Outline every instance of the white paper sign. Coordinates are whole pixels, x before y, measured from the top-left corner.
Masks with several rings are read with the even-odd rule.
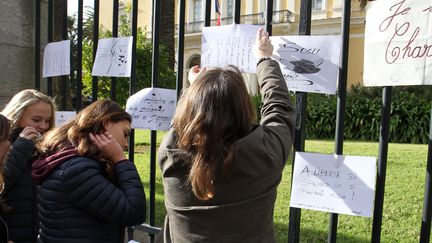
[[[49,77],[66,75],[70,75],[70,40],[63,40],[65,41],[53,42],[47,44],[44,51],[43,68],[43,77]]]
[[[176,98],[176,90],[156,88],[146,88],[129,97],[127,101],[126,110],[132,117],[132,128],[148,129],[153,130],[170,130],[171,121],[174,115],[177,101]]]
[[[412,85],[432,85],[432,2],[429,0],[381,0],[379,1],[369,2],[366,18],[365,43],[364,56],[364,73],[363,80],[365,86],[389,86]]]
[[[123,77],[130,77],[131,72],[132,50],[132,44],[133,36],[128,37],[110,38],[104,39],[100,39],[98,43],[97,51],[94,66],[93,64],[92,75],[95,76],[100,76]]]
[[[55,126],[58,127],[67,121],[75,117],[76,116],[76,112],[74,111],[56,111],[55,114]]]
[[[296,152],[295,157],[295,164],[294,168],[290,206],[293,207],[309,209],[334,213],[371,217],[373,206],[375,190],[376,168],[376,157],[330,155],[313,153]]]
[[[258,30],[260,26],[254,25],[233,24],[223,26],[207,27],[203,28],[202,35],[201,54],[201,66],[214,67],[224,67],[227,65],[236,65],[242,72],[253,73],[256,71],[256,60],[253,53],[253,46],[255,43],[257,30]]]
[[[272,36],[270,38],[274,47],[273,58],[279,62],[283,74],[289,90],[294,91],[335,94],[339,71],[341,47],[341,36]]]

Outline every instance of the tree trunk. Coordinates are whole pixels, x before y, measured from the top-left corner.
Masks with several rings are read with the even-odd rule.
[[[160,42],[167,52],[168,50],[169,62],[169,66],[174,68],[175,60],[175,50],[174,27],[174,22],[175,0],[161,0],[161,7],[160,26],[162,27],[160,30]]]

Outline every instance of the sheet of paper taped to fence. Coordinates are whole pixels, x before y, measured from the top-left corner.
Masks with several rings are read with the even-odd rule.
[[[70,40],[63,40],[65,41],[54,42],[48,43],[44,49],[43,70],[43,77],[49,77],[66,75],[70,75],[70,47],[71,43]]]
[[[253,52],[253,46],[255,43],[257,30],[261,26],[255,25],[234,24],[222,26],[208,27],[203,28],[202,32],[201,57],[201,62],[202,66],[213,67],[224,67],[229,64],[237,66],[242,72],[251,73],[255,73],[257,60],[255,58]]]
[[[283,75],[289,90],[293,91],[312,92],[316,93],[335,94],[336,90],[340,64],[341,44],[341,36],[272,36],[270,38],[274,47],[273,58],[279,62]]]
[[[130,77],[131,72],[132,50],[132,43],[133,39],[132,35],[127,37],[119,37],[113,38],[99,39],[95,61],[92,70],[92,75],[95,76],[126,77]]]
[[[145,88],[128,98],[126,106],[126,111],[131,115],[132,119],[131,127],[134,128],[156,130],[170,130],[171,121],[174,115],[176,106],[176,90],[156,88]]]
[[[291,195],[290,206],[300,208],[342,214],[371,217],[372,214],[375,191],[376,169],[376,157],[331,155],[325,154],[300,152],[296,152]]]

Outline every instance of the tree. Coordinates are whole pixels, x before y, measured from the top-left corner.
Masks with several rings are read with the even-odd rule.
[[[168,59],[168,65],[173,68],[175,63],[175,48],[174,27],[175,5],[175,0],[161,0],[161,8],[160,27],[161,25],[160,32],[160,43],[163,43],[163,47],[167,51]]]
[[[137,89],[138,90],[151,86],[152,58],[152,42],[146,36],[146,30],[138,27],[137,33],[136,73]],[[84,38],[83,43],[83,48],[82,52],[83,56],[83,76],[82,80],[83,84],[83,94],[90,96],[91,94],[91,84],[92,78],[91,74],[93,63],[93,57],[92,53],[93,41],[91,38]],[[173,69],[169,62],[169,56],[164,46],[160,48],[159,79],[158,87],[165,88],[175,88],[175,74]],[[129,95],[129,78],[117,78],[117,102],[124,106]],[[111,79],[108,77],[98,77],[98,98],[110,98],[110,85]],[[120,16],[119,31],[119,36],[131,36],[130,21],[128,15]],[[112,37],[112,33],[101,28],[99,31],[99,39]]]

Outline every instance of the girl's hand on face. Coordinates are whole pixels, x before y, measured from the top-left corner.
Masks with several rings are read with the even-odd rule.
[[[206,71],[207,69],[206,67],[200,68],[196,65],[197,66],[193,66],[189,71],[188,75],[188,79],[190,83],[191,84],[196,81],[196,80],[200,74]]]
[[[121,161],[126,159],[123,150],[118,142],[113,138],[111,134],[107,133],[103,134],[94,134],[90,133],[89,136],[91,140],[97,147],[102,153],[103,158],[113,162],[114,163]]]
[[[41,139],[42,139],[42,135],[33,127],[25,127],[21,133],[20,132],[19,136],[32,141],[35,142]]]

